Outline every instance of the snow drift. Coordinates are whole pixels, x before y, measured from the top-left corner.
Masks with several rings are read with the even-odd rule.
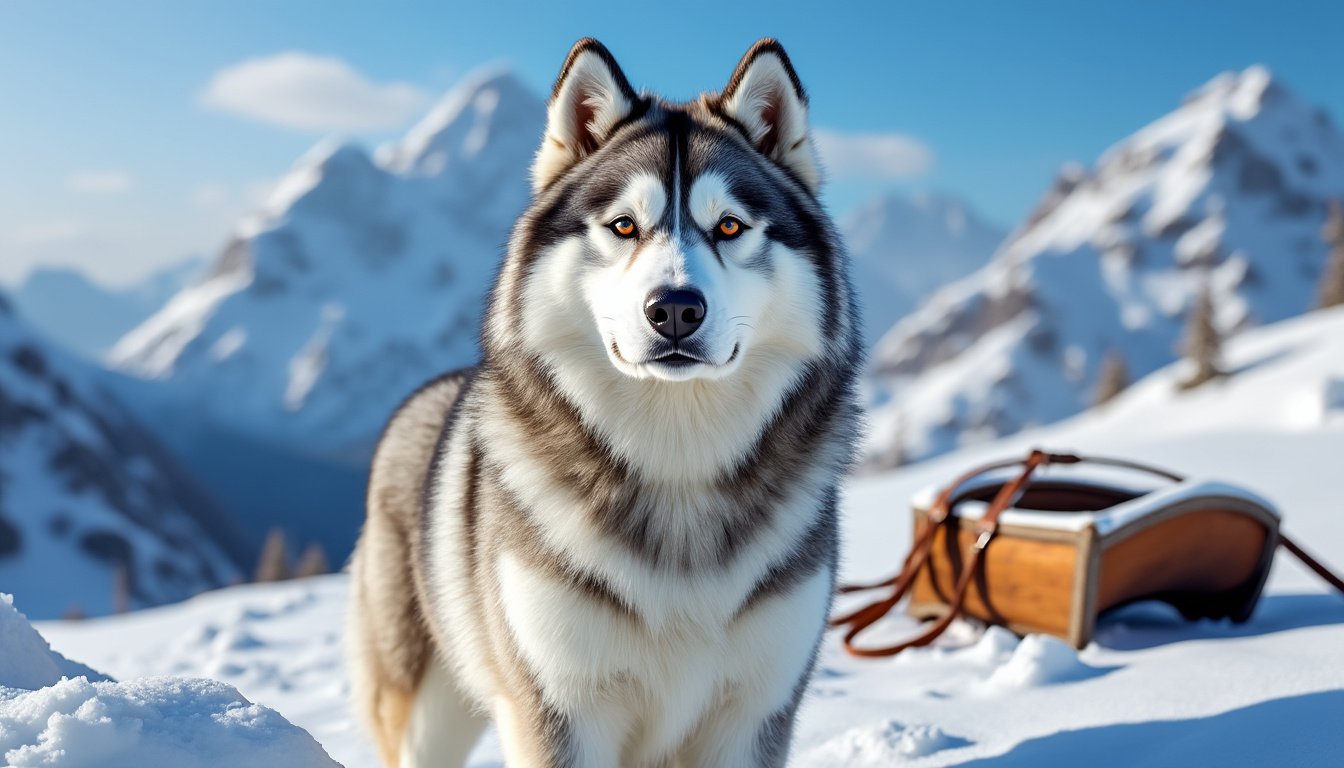
[[[13,606],[11,596],[0,593],[0,755],[7,767],[56,766],[75,768],[222,768],[239,765],[314,768],[336,766],[312,737],[270,709],[251,703],[228,685],[213,681],[160,677],[117,683],[50,650],[45,640]]]

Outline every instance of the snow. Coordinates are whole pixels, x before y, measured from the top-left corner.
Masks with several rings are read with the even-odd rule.
[[[335,575],[299,581],[239,586],[204,594],[183,603],[93,621],[44,623],[39,628],[64,651],[99,664],[101,668],[124,678],[180,676],[217,679],[242,692],[247,699],[274,709],[313,735],[333,758],[345,766],[376,766],[376,751],[358,729],[347,701],[349,686],[344,667],[343,640],[346,576]]]
[[[1161,603],[1139,603],[1102,618],[1093,643],[1078,652],[1057,639],[956,622],[937,643],[884,661],[846,657],[834,635],[827,637],[797,725],[794,768],[969,765],[1024,766],[1087,764],[1096,768],[1184,765],[1338,766],[1344,737],[1344,601],[1292,560],[1279,555],[1254,618],[1245,624],[1185,621]],[[1334,487],[1344,446],[1344,419],[1302,416],[1292,402],[1315,397],[1344,377],[1344,309],[1320,312],[1241,334],[1224,350],[1231,378],[1190,392],[1178,392],[1179,365],[1157,371],[1099,411],[891,472],[852,480],[844,495],[843,579],[863,580],[892,573],[910,542],[910,513],[904,502],[930,483],[946,480],[972,464],[1023,453],[1030,445],[1139,458],[1185,473],[1245,485],[1282,511],[1284,529],[1329,563],[1344,567],[1344,524]],[[180,675],[216,677],[259,704],[276,709],[313,734],[336,760],[351,766],[374,765],[374,749],[356,726],[348,706],[341,633],[348,577],[335,575],[305,581],[229,588],[176,605],[92,621],[44,623],[41,628],[59,650],[121,676]],[[874,643],[909,635],[917,625],[897,614],[874,628]],[[501,766],[498,742],[487,734],[472,759],[473,768]]]
[[[928,457],[1069,417],[1091,405],[1101,362],[1109,351],[1122,355],[1132,377],[1144,376],[1176,358],[1187,311],[1205,282],[1212,290],[1218,327],[1228,335],[1297,315],[1311,307],[1327,250],[1319,235],[1328,199],[1344,197],[1344,138],[1319,109],[1302,102],[1261,67],[1222,75],[1196,92],[1182,106],[1108,149],[1090,170],[1067,167],[1038,208],[979,271],[937,292],[927,303],[889,329],[874,350],[869,386],[876,407],[867,452],[875,465]]]
[[[63,678],[81,676],[97,681],[106,680],[105,676],[81,664],[74,662],[51,650],[49,644],[29,623],[26,617],[13,606],[13,595],[0,593],[0,648],[4,651],[0,656],[0,689],[15,689],[34,690],[55,684]]]
[[[336,765],[312,737],[269,708],[252,703],[228,685],[214,680],[157,677],[115,682],[50,650],[45,640],[13,606],[11,595],[0,594],[0,755],[7,767],[58,766],[65,768],[221,768],[242,765],[323,768]]]
[[[1147,517],[1154,510],[1175,505],[1186,499],[1216,497],[1242,499],[1277,515],[1273,504],[1259,495],[1238,486],[1219,481],[1186,478],[1182,483],[1153,488],[1146,473],[1131,472],[1144,481],[1120,483],[1107,482],[1108,487],[1140,497],[1101,510],[1074,512],[1043,511],[1009,507],[1002,512],[999,520],[1002,525],[1019,526],[1074,532],[1092,528],[1100,534],[1108,534]],[[968,499],[958,505],[957,516],[970,520],[979,519],[988,511],[989,503]],[[911,505],[926,511],[932,507],[941,485],[930,485],[917,492],[911,499]],[[991,482],[1004,483],[1020,472],[1014,470],[989,473],[963,487],[977,487]],[[1066,478],[1078,470],[1070,467],[1044,467],[1035,474],[1035,478]],[[1097,482],[1103,467],[1085,463],[1083,467],[1090,482]]]

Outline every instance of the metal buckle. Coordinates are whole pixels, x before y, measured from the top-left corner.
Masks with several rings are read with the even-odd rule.
[[[978,550],[984,550],[994,535],[994,531],[990,529],[982,530],[973,547]]]

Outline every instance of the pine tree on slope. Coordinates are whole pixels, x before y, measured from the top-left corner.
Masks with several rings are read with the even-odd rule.
[[[1183,353],[1195,365],[1191,375],[1180,383],[1180,389],[1192,389],[1224,374],[1220,367],[1222,338],[1215,322],[1215,309],[1211,290],[1207,282],[1202,287],[1188,316]]]
[[[1344,305],[1344,203],[1334,198],[1330,203],[1326,222],[1322,230],[1322,238],[1330,247],[1320,284],[1318,300],[1318,309]]]
[[[1113,399],[1126,389],[1130,382],[1130,377],[1124,356],[1114,349],[1110,349],[1103,359],[1099,372],[1094,404],[1098,406],[1104,405]]]
[[[261,555],[259,559],[255,577],[256,582],[270,582],[288,580],[292,575],[287,555],[284,532],[279,528],[272,528],[265,541]]]

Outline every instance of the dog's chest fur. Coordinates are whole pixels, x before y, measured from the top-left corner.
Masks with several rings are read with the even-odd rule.
[[[601,709],[600,721],[638,733],[650,755],[669,751],[728,696],[745,691],[767,700],[787,699],[791,691],[763,690],[798,677],[778,674],[777,669],[810,665],[816,632],[803,631],[829,606],[836,550],[835,484],[848,452],[850,414],[840,409],[823,418],[801,403],[762,434],[755,466],[699,482],[651,483],[618,464],[573,413],[568,413],[525,385],[498,375],[474,386],[440,452],[425,563],[431,571],[449,650],[464,682],[486,701],[501,675],[478,662],[494,654],[498,666],[525,668],[552,704],[566,711]],[[818,429],[806,445],[790,441],[796,420]],[[548,421],[538,420],[537,407],[545,407]]]

